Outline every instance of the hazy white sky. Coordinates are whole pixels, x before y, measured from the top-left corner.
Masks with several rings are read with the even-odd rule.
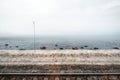
[[[33,33],[33,25],[32,21],[35,20],[36,24],[36,34],[39,35],[115,35],[120,34],[120,0],[0,0],[0,36],[9,35],[32,35]]]

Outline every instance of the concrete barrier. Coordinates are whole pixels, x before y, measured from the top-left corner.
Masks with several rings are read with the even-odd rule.
[[[36,52],[35,54],[33,50],[0,50],[0,73],[54,73],[58,73],[57,76],[61,75],[59,74],[70,73],[76,73],[80,74],[85,73],[120,73],[120,50],[36,50]],[[111,79],[112,80],[120,80],[119,75],[102,75],[98,77],[98,74],[97,76],[93,75],[86,75],[77,76],[71,75],[65,76],[65,75],[61,77],[54,77],[55,80],[98,80],[109,80],[110,77]],[[53,76],[51,79],[50,75],[47,76],[49,77],[44,76],[41,76],[42,79],[41,80],[53,79]],[[33,79],[34,80],[39,80],[40,77],[32,77]],[[7,78],[2,75],[0,77],[1,80],[5,78]],[[26,76],[25,78],[23,75],[23,79],[26,79]],[[11,80],[14,78],[16,77],[12,77]],[[28,76],[27,78],[28,79]]]

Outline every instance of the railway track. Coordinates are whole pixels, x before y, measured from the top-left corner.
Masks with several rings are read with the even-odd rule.
[[[0,73],[0,80],[120,80],[120,73]]]

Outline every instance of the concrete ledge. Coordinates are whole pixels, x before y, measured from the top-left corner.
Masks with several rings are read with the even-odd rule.
[[[90,64],[94,65],[92,64],[98,65],[96,64],[101,65],[108,64],[120,64],[120,50],[43,50],[45,51],[40,50],[36,51],[36,53],[33,52],[35,51],[29,50],[24,51],[14,50],[1,50],[0,53],[0,65],[19,65],[23,64],[30,65],[35,65],[39,64],[37,65],[52,64],[62,64],[60,65],[65,64]]]
[[[55,73],[84,73],[82,72],[86,73],[90,72],[94,73],[98,72],[113,73],[119,73],[120,71],[120,50],[37,50],[35,54],[33,50],[27,50],[23,51],[17,50],[0,50],[0,72],[3,73],[8,73],[6,72],[13,73],[19,73],[23,72],[28,73],[50,73],[48,72]]]

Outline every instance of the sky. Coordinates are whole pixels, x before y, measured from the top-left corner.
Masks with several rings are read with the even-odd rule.
[[[55,36],[62,35],[75,35],[77,36],[84,35],[82,36],[86,35],[88,36],[93,35],[97,36],[102,35],[120,35],[120,0],[0,0],[0,36],[11,36],[9,35],[16,36],[29,36],[33,35],[33,21],[35,21],[36,33],[36,35],[41,36],[46,36],[57,35]]]

